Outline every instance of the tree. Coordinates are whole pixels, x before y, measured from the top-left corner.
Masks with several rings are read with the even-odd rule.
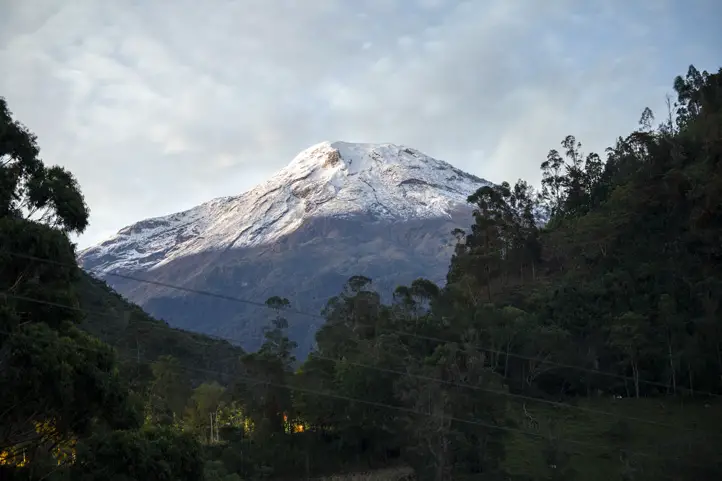
[[[89,212],[74,176],[66,170],[56,166],[47,168],[38,157],[39,153],[36,136],[20,123],[13,119],[5,99],[0,96],[0,218],[21,218],[40,221],[65,232],[81,233],[87,228]]]
[[[127,431],[114,431],[107,433],[99,433],[79,444],[76,461],[71,468],[72,476],[80,481],[133,481],[158,480],[203,481],[204,463],[200,445],[190,434],[177,432],[167,427]]]
[[[225,392],[225,388],[216,382],[206,382],[195,388],[190,398],[190,403],[186,410],[185,421],[186,424],[192,426],[195,431],[201,434],[201,439],[207,439],[208,444],[220,441],[220,435],[219,414],[224,404]]]
[[[281,315],[282,309],[286,309],[291,305],[287,299],[275,296],[266,300],[266,305],[276,311],[274,317],[271,321],[272,327],[264,330],[265,341],[257,352],[244,355],[241,360],[240,375],[234,389],[235,396],[240,400],[253,423],[255,433],[259,436],[283,435],[286,431],[286,421],[294,416],[291,393],[288,385],[292,372],[292,365],[295,359],[292,355],[292,350],[296,347],[296,343],[289,340],[284,331],[288,326],[288,321]]]
[[[559,215],[563,207],[564,200],[564,186],[565,180],[563,174],[564,161],[557,150],[553,149],[548,152],[547,159],[541,164],[542,174],[542,197],[547,203],[551,218]]]
[[[150,422],[156,424],[171,425],[181,420],[191,394],[190,382],[178,359],[172,356],[162,356],[151,364],[153,375],[153,380],[150,388],[148,412]]]
[[[413,413],[403,416],[408,439],[407,456],[419,479],[438,481],[457,479],[475,475],[492,476],[499,473],[504,454],[502,443],[504,422],[505,400],[488,392],[498,379],[486,366],[484,354],[472,347],[449,343],[437,347],[433,354],[409,369],[409,376],[402,376],[396,384],[397,395]]]
[[[508,199],[511,195],[509,184],[505,182],[499,186],[492,187],[486,186],[479,189],[468,198],[468,202],[475,206],[473,214],[475,221],[466,240],[467,261],[473,265],[472,273],[480,284],[486,288],[487,302],[492,302],[492,282],[503,274],[503,260],[509,257],[512,240],[513,224],[513,212],[508,203]]]
[[[652,130],[652,122],[654,122],[654,115],[652,111],[649,107],[645,107],[640,117],[639,124],[642,129],[647,132]]]
[[[113,349],[75,328],[70,328],[61,334],[42,323],[23,325],[0,347],[0,386],[3,393],[13,393],[0,397],[0,411],[3,415],[0,425],[0,452],[10,449],[34,457],[43,449],[49,452],[56,446],[88,434],[95,423],[100,422],[116,428],[130,428],[139,426],[141,421],[140,408],[129,395],[127,389],[120,380]]]
[[[275,316],[271,321],[271,327],[264,328],[264,335],[265,341],[259,350],[259,354],[279,360],[282,364],[284,370],[290,371],[295,360],[292,351],[297,347],[297,343],[289,340],[284,331],[288,328],[288,321],[282,314],[282,310],[290,308],[290,302],[285,298],[281,298],[277,296],[273,296],[266,301],[266,305],[275,311]]]

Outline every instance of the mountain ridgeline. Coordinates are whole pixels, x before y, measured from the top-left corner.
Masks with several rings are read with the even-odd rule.
[[[692,68],[673,82],[676,98],[658,126],[650,109],[644,109],[638,130],[618,139],[602,156],[584,152],[576,138],[569,136],[541,162],[542,186],[536,190],[524,181],[491,185],[405,147],[328,143],[309,149],[267,183],[237,198],[218,199],[181,214],[139,223],[80,256],[92,272],[139,277],[188,289],[210,288],[208,276],[231,286],[234,296],[266,301],[263,312],[245,322],[261,325],[258,349],[241,351],[219,340],[170,328],[125,302],[101,281],[83,276],[66,235],[87,226],[87,210],[72,175],[39,164],[34,138],[2,108],[3,186],[28,185],[26,203],[49,214],[27,220],[20,195],[1,197],[0,391],[14,393],[0,400],[0,475],[3,479],[239,481],[243,479],[305,479],[345,471],[383,467],[398,477],[380,479],[529,481],[534,480],[719,480],[722,476],[722,309],[722,69],[711,74]],[[117,287],[147,307],[165,296],[188,312],[174,321],[196,329],[224,319],[182,290],[159,286],[144,298],[130,280]],[[309,330],[316,330],[305,360],[294,357],[298,340],[308,342],[290,323],[292,311],[316,302],[304,298],[324,291],[303,291],[313,281],[335,282],[344,277]],[[397,282],[387,297],[393,271],[374,265],[395,263],[407,251],[436,253],[436,261],[420,265],[422,257],[406,259],[408,282]],[[150,350],[138,326],[141,320],[160,326]],[[253,283],[270,283],[249,297],[238,291]],[[106,327],[97,315],[119,313]],[[189,353],[188,338],[206,347]],[[449,252],[442,274],[435,266]],[[159,350],[182,344],[173,354]],[[115,350],[92,333],[118,346]]]

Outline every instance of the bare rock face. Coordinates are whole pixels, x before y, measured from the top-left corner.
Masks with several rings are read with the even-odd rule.
[[[336,149],[332,149],[334,150],[329,151],[327,155],[326,159],[322,165],[325,168],[336,166],[340,161],[340,152]]]
[[[287,297],[295,308],[311,315],[290,315],[290,337],[299,343],[298,357],[303,357],[312,346],[315,332],[323,321],[318,314],[329,298],[337,294],[350,276],[359,274],[372,278],[377,289],[388,301],[394,288],[422,276],[443,284],[456,239],[450,233],[455,228],[467,229],[472,222],[471,209],[465,201],[470,194],[489,183],[410,148],[388,144],[322,143],[305,150],[269,181],[239,196],[216,199],[188,211],[144,221],[122,229],[115,237],[80,253],[81,265],[110,284],[123,295],[174,326],[232,339],[247,349],[257,349],[270,313],[250,304],[197,294],[190,290],[209,291],[225,296],[261,302],[274,295]],[[112,277],[116,272],[189,289],[181,290]]]

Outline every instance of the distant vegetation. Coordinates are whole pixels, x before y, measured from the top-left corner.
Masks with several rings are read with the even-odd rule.
[[[299,367],[292,355],[295,344],[286,337],[288,301],[281,296],[268,299],[269,323],[261,349],[248,354],[222,341],[173,329],[131,305],[103,284],[80,271],[68,234],[85,230],[89,212],[72,173],[42,164],[34,134],[13,119],[3,98],[0,106],[0,480],[194,480],[307,479],[380,469],[373,475],[348,475],[346,479],[491,480],[722,480],[722,184],[722,69],[713,75],[692,68],[674,81],[675,99],[657,127],[651,111],[644,110],[638,130],[619,140],[601,156],[583,153],[581,144],[571,135],[541,163],[543,182],[538,192],[524,181],[481,188],[468,199],[475,209],[471,232],[454,231],[458,244],[443,288],[421,278],[395,291],[393,304],[383,304],[370,279],[355,275],[327,305],[315,349]],[[541,229],[539,212],[550,219]]]

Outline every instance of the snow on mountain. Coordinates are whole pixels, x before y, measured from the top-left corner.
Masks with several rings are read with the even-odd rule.
[[[238,196],[218,198],[183,212],[145,220],[124,228],[111,238],[79,253],[82,265],[98,273],[151,270],[178,258],[202,252],[270,244],[299,228],[305,221],[313,217],[347,217],[363,213],[386,221],[447,217],[454,206],[466,203],[466,198],[480,187],[490,183],[413,149],[401,145],[336,142],[323,142],[301,152],[285,167],[265,182]]]

